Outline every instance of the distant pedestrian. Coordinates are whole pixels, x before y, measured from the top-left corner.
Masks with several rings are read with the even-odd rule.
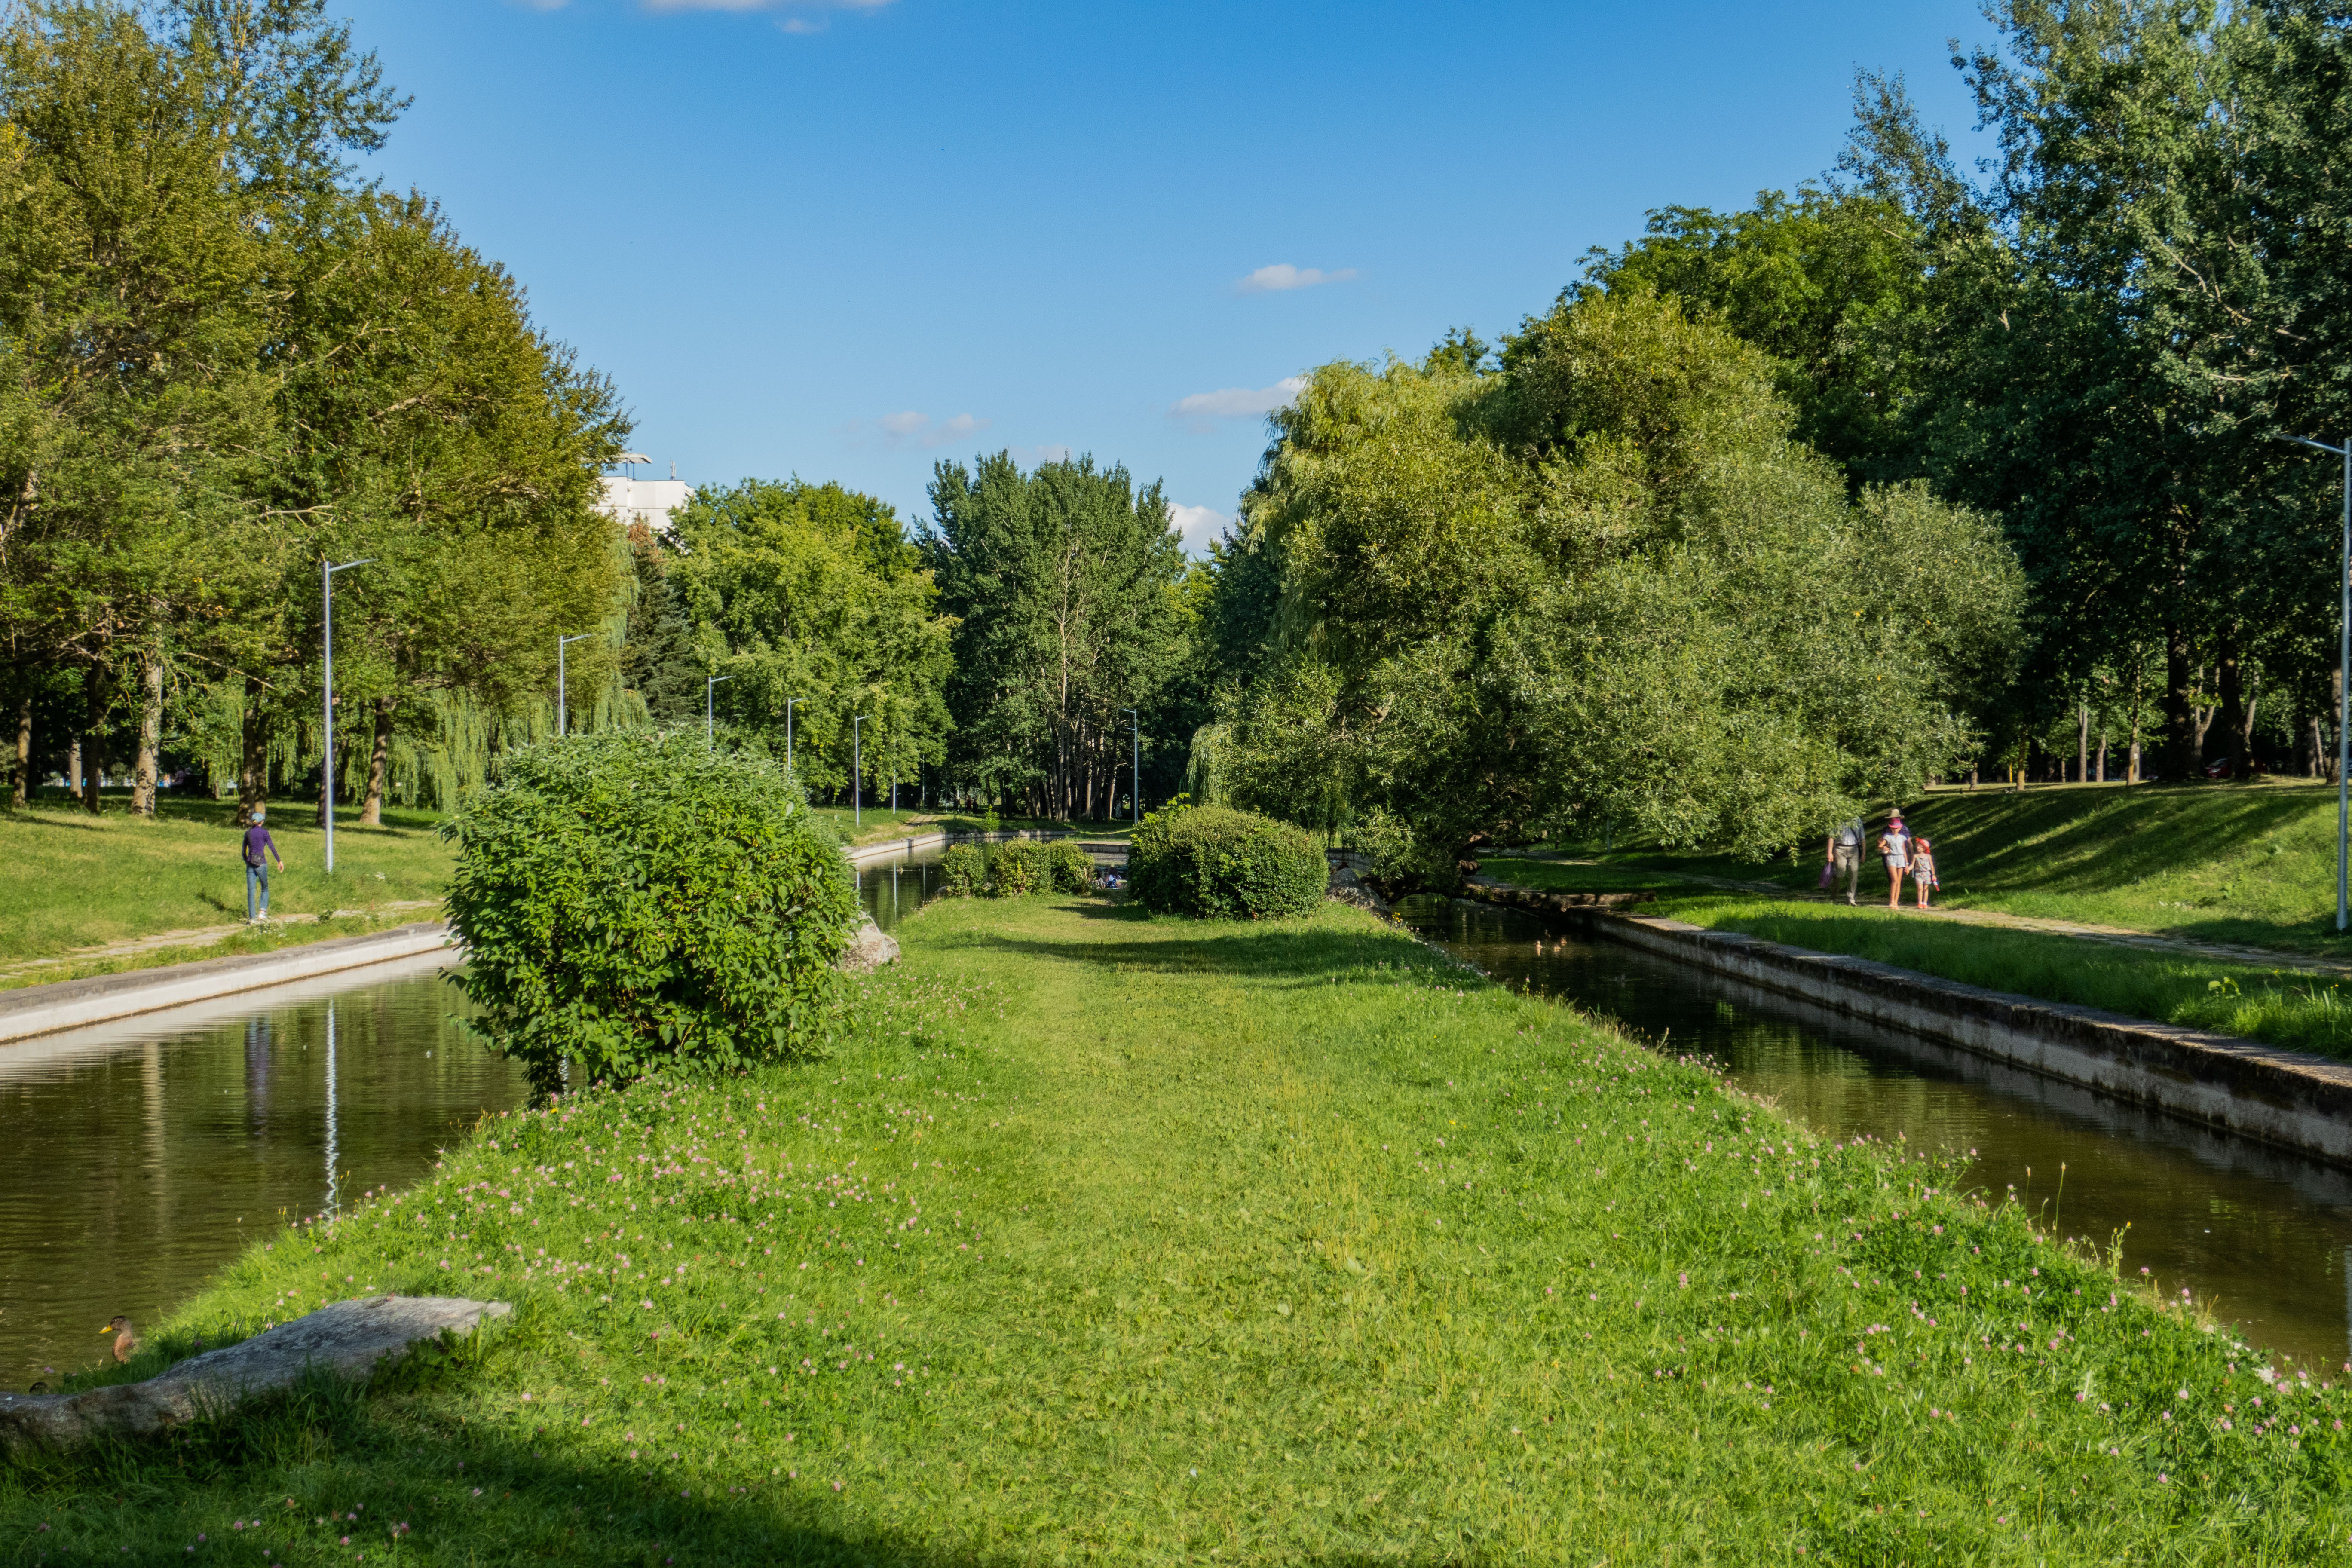
[[[1931,840],[1922,837],[1916,839],[1913,845],[1911,872],[1915,889],[1916,906],[1923,910],[1930,908],[1930,891],[1940,887]]]
[[[1857,903],[1858,880],[1866,840],[1866,828],[1863,818],[1856,817],[1833,828],[1825,844],[1826,877],[1823,887],[1833,889],[1835,882],[1842,879],[1846,884],[1845,900],[1850,905]]]
[[[265,825],[266,808],[257,806],[252,813],[252,820],[243,837],[243,857],[247,871],[247,891],[249,924],[266,921],[268,913],[269,886],[269,868],[265,858],[276,860],[278,870],[284,870],[284,864]]]
[[[1909,866],[1913,841],[1898,810],[1891,814],[1887,826],[1878,842],[1878,849],[1884,857],[1890,877],[1889,909],[1898,908],[1902,884]]]

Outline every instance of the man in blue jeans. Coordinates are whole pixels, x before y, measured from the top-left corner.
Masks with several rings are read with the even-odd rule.
[[[267,920],[268,911],[269,869],[264,858],[276,859],[278,870],[284,870],[283,862],[265,825],[266,808],[257,806],[253,810],[251,826],[246,831],[243,842],[243,857],[247,871],[247,891],[249,924]],[[257,887],[259,900],[257,911]]]

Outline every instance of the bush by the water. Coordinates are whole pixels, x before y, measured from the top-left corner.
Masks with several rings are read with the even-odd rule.
[[[1045,846],[1033,841],[1018,839],[992,847],[989,852],[987,889],[990,895],[1003,897],[1019,896],[1050,889],[1052,874],[1045,854]]]
[[[986,857],[979,847],[968,844],[956,844],[946,849],[940,862],[941,893],[947,896],[972,896],[984,890],[987,875]]]
[[[1045,858],[1050,872],[1053,891],[1067,893],[1089,893],[1095,890],[1096,882],[1094,864],[1090,857],[1076,844],[1066,840],[1057,840],[1046,845]]]
[[[1249,812],[1204,806],[1148,816],[1131,838],[1129,875],[1134,896],[1149,909],[1204,918],[1264,918],[1305,912],[1323,898],[1328,883],[1328,859],[1315,837],[1304,830]]]
[[[443,831],[458,846],[448,905],[453,930],[468,952],[457,981],[479,1010],[473,1026],[524,1065],[537,1091],[552,1092],[567,1058],[590,1078],[626,1081],[663,1067],[722,1071],[810,1048],[823,1036],[836,959],[856,927],[860,911],[848,866],[780,768],[761,759],[712,752],[693,739],[639,732],[562,739],[510,755],[500,784],[472,795]]]
[[[1036,892],[1087,893],[1096,889],[1095,870],[1090,858],[1076,845],[1063,840],[1045,843],[1019,839],[986,847],[970,845],[951,846],[941,859],[941,893],[950,896],[1016,897]]]

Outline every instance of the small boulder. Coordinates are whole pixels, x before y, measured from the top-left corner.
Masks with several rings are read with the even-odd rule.
[[[507,1316],[509,1304],[457,1299],[386,1295],[336,1302],[229,1347],[191,1357],[141,1383],[108,1385],[64,1394],[17,1394],[0,1391],[0,1454],[36,1447],[66,1447],[101,1437],[142,1436],[189,1420],[202,1411],[222,1411],[252,1395],[290,1386],[313,1367],[350,1379],[365,1380],[383,1362],[396,1361],[418,1342],[472,1332],[485,1319]]]
[[[869,918],[864,921],[848,946],[835,962],[835,969],[849,973],[868,973],[886,964],[898,961],[900,956],[900,945]]]

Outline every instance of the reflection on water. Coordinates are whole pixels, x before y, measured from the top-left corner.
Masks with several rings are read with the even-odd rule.
[[[1413,929],[1501,980],[1616,1019],[1647,1038],[1718,1059],[1735,1082],[1827,1135],[1906,1139],[1913,1147],[1973,1153],[1972,1181],[1995,1197],[2010,1191],[2063,1233],[2105,1243],[2125,1226],[2125,1268],[2149,1268],[2169,1291],[2187,1287],[2260,1342],[2330,1364],[2346,1361],[2352,1330],[2352,1174],[1968,1054],[1556,926],[1530,914],[1468,901],[1418,898],[1399,910]]]
[[[466,1005],[435,958],[405,962],[142,1018],[0,1046],[0,1387],[18,1387],[94,1359],[97,1326],[119,1311],[144,1323],[164,1315],[244,1248],[247,1236],[326,1208],[368,1188],[410,1184],[484,1110],[513,1107],[526,1096],[521,1073],[463,1036],[447,1016]]]
[[[931,848],[895,858],[887,864],[868,864],[856,869],[861,901],[882,931],[889,931],[939,890],[940,848]]]

